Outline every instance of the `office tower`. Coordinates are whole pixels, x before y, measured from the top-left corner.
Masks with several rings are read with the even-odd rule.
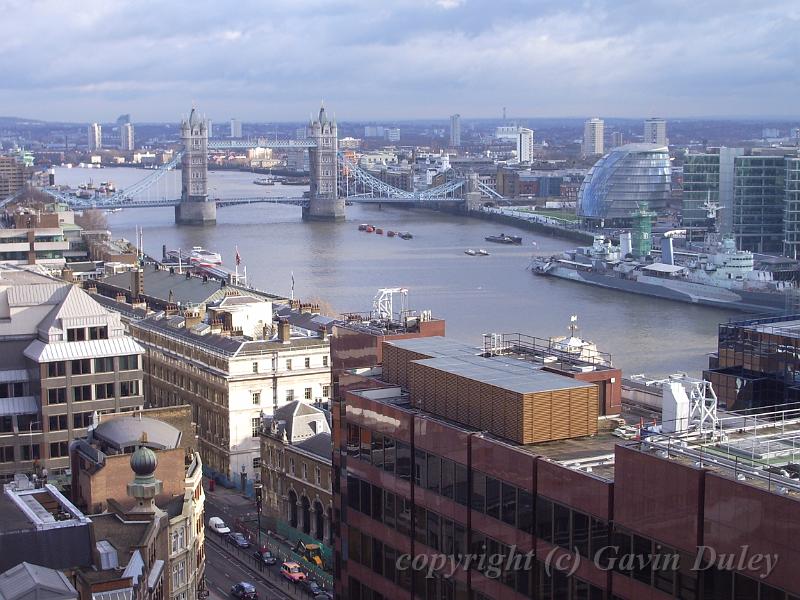
[[[733,233],[738,249],[761,253],[779,254],[783,251],[784,221],[786,194],[786,158],[782,156],[762,156],[738,156],[734,162],[733,197]]]
[[[457,148],[461,146],[461,131],[460,114],[455,114],[450,117],[450,147]]]
[[[784,232],[784,255],[796,259],[800,258],[800,158],[786,158],[786,177],[785,188],[786,192],[785,203]]]
[[[624,140],[622,132],[616,131],[611,134],[611,144],[612,148],[616,148],[624,145]]]
[[[666,121],[662,118],[653,117],[645,120],[644,125],[644,143],[650,143],[657,144],[662,146],[667,145],[666,128]]]
[[[385,128],[385,134],[386,140],[390,142],[400,142],[400,128]]]
[[[100,124],[96,123],[91,123],[88,128],[88,147],[90,151],[102,149],[102,128]]]
[[[517,132],[516,142],[517,148],[517,159],[519,163],[532,163],[533,157],[534,131],[531,129],[520,127]]]
[[[597,118],[591,118],[585,122],[582,151],[584,156],[591,156],[602,155],[604,152],[604,120]]]
[[[242,125],[240,121],[236,119],[231,119],[230,124],[230,137],[234,139],[240,139],[242,136]]]
[[[126,123],[120,126],[120,148],[124,151],[133,151],[135,147],[134,134],[134,126],[130,123]]]
[[[0,200],[6,197],[16,193],[24,187],[25,177],[25,169],[23,163],[11,156],[0,156]]]

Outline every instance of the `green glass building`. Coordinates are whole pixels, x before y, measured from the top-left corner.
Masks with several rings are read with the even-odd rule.
[[[800,258],[800,158],[786,158],[785,190],[784,231],[784,255],[796,259]]]
[[[784,218],[786,199],[786,158],[782,156],[740,156],[735,159],[734,173],[733,233],[738,249],[770,254],[782,254],[784,250]]]

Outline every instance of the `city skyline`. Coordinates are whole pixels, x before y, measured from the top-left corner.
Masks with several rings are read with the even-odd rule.
[[[31,4],[13,1],[3,2],[5,18],[0,25],[0,45],[6,58],[5,81],[0,96],[3,115],[25,118],[78,122],[111,122],[121,111],[134,113],[138,122],[171,122],[193,102],[204,113],[218,117],[235,114],[243,121],[300,121],[321,97],[340,120],[443,118],[457,111],[466,119],[500,117],[505,106],[509,115],[535,115],[541,118],[590,116],[745,117],[791,118],[797,111],[791,100],[800,90],[800,84],[789,76],[799,45],[793,33],[800,18],[800,9],[786,1],[762,8],[713,2],[698,8],[683,2],[664,6],[602,2],[564,5],[510,0],[492,5],[462,0],[406,0],[378,7],[359,1],[337,3],[335,9],[322,2],[243,3],[234,14],[208,5],[177,3],[166,6],[128,2],[82,7],[47,1]]]

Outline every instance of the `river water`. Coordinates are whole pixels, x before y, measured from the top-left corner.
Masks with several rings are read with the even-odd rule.
[[[296,299],[319,299],[337,312],[366,312],[379,287],[408,287],[410,309],[429,310],[447,321],[447,336],[479,346],[483,332],[518,332],[543,337],[566,334],[570,315],[578,314],[581,337],[594,341],[602,351],[611,352],[615,364],[627,374],[642,373],[660,376],[681,370],[697,375],[707,364],[706,355],[715,349],[718,323],[737,313],[622,293],[551,278],[535,277],[526,268],[533,252],[550,255],[575,244],[476,219],[423,210],[359,205],[347,207],[347,221],[338,223],[303,223],[299,207],[263,204],[220,208],[216,227],[175,226],[173,208],[129,209],[107,216],[114,236],[135,239],[135,227],[143,227],[145,251],[160,257],[163,243],[169,248],[200,246],[222,253],[224,264],[232,266],[237,246],[251,285],[274,293],[289,294],[294,274]],[[301,196],[306,187],[253,185],[253,173],[211,171],[208,184],[213,196]],[[57,168],[56,182],[70,185],[111,180],[120,188],[141,179],[145,171],[127,168],[93,170]],[[415,237],[408,241],[357,231],[358,223],[371,223],[386,230],[410,231]],[[523,236],[523,246],[504,246],[484,242],[484,236],[499,233],[499,226],[507,233]],[[491,256],[467,256],[464,249],[486,248]],[[178,173],[170,173],[165,187],[177,188]]]

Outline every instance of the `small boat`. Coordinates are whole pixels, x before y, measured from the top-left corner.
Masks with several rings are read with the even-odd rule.
[[[399,237],[404,240],[408,240],[413,238],[412,234],[408,232],[404,232],[398,234]]]
[[[375,233],[379,235],[383,235],[383,229],[379,228],[376,228],[375,231]]]
[[[495,243],[508,244],[520,245],[522,242],[522,238],[518,236],[512,236],[501,233],[499,235],[493,236],[486,236],[484,240]]]
[[[270,178],[259,178],[254,180],[253,183],[257,185],[266,186],[271,186],[275,185],[275,181],[273,178],[269,177]]]
[[[105,211],[107,215],[108,214],[113,214],[122,211],[122,208],[111,208],[113,209],[108,209]]]
[[[480,249],[477,251],[477,255],[482,256],[488,256],[489,254],[490,253],[486,250],[484,249]]]
[[[465,253],[466,254],[470,256],[474,256],[477,254],[475,250],[471,249],[468,249],[464,251]]]
[[[372,233],[376,230],[370,225],[368,225],[365,230],[368,233]]]
[[[387,237],[395,237],[395,232],[390,230],[390,231],[387,232]]]
[[[361,231],[366,231],[369,226],[368,224],[361,224],[358,226],[358,230]]]

